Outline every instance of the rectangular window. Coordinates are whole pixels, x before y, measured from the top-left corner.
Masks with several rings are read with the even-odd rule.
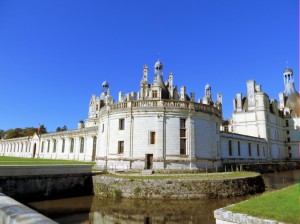
[[[224,131],[227,132],[228,132],[228,127],[226,127],[228,126],[224,127]]]
[[[240,143],[239,141],[238,144],[238,156],[241,156]]]
[[[153,90],[152,93],[152,98],[158,98],[158,94],[157,90]]]
[[[65,145],[65,139],[63,139],[62,142],[62,153],[64,153]]]
[[[186,130],[184,129],[180,129],[180,137],[186,137]]]
[[[248,152],[249,156],[252,156],[251,143],[248,143]]]
[[[284,121],[286,122],[286,127],[289,127],[289,121],[288,120]]]
[[[182,155],[186,155],[186,139],[180,139],[180,154]]]
[[[119,141],[118,144],[118,154],[123,154],[124,152],[124,141]]]
[[[180,119],[180,154],[182,155],[186,155],[186,119]]]
[[[287,142],[290,142],[290,138],[287,138]]]
[[[257,155],[259,158],[260,154],[260,148],[258,143],[257,145]]]
[[[119,130],[124,130],[125,126],[125,119],[119,119]]]
[[[180,119],[180,128],[183,129],[186,127],[185,122],[186,124],[186,119]]]
[[[287,135],[289,134],[289,130],[286,131]]]
[[[264,145],[262,151],[263,149],[263,155],[265,158],[266,155]]]
[[[232,146],[232,142],[230,139],[228,142],[229,154],[229,156],[232,156],[233,155]]]
[[[155,132],[150,132],[150,144],[155,144]]]

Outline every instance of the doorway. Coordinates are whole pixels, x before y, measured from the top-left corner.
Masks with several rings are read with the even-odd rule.
[[[146,169],[152,169],[153,165],[153,154],[146,154]]]

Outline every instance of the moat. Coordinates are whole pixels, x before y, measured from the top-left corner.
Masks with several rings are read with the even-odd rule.
[[[182,200],[160,200],[138,199],[101,199],[94,196],[81,197],[43,201],[29,203],[30,206],[56,221],[59,223],[114,223],[216,223],[213,214],[214,210],[246,199],[252,196],[221,199]],[[262,174],[266,185],[266,191],[270,191],[282,188],[299,182],[300,170],[289,171],[274,173]]]

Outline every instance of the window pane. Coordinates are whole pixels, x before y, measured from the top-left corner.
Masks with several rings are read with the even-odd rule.
[[[150,132],[150,144],[155,144],[155,132]]]
[[[186,137],[186,130],[184,129],[180,129],[180,137]]]
[[[183,154],[185,155],[186,153],[186,139],[180,139],[180,154],[184,155]]]
[[[180,119],[180,128],[185,128],[185,121],[187,120],[183,119]]]

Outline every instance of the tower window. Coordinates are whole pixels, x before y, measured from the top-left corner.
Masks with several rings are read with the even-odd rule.
[[[150,132],[150,144],[155,144],[155,132]]]
[[[286,122],[286,127],[289,127],[289,121],[288,120],[284,121]]]
[[[125,119],[119,119],[119,130],[124,130],[125,128]]]
[[[124,141],[119,141],[118,144],[118,154],[123,154],[124,152]]]
[[[180,119],[180,154],[182,155],[186,155],[186,119]]]
[[[180,153],[181,155],[185,155],[186,153],[186,139],[180,139]]]

